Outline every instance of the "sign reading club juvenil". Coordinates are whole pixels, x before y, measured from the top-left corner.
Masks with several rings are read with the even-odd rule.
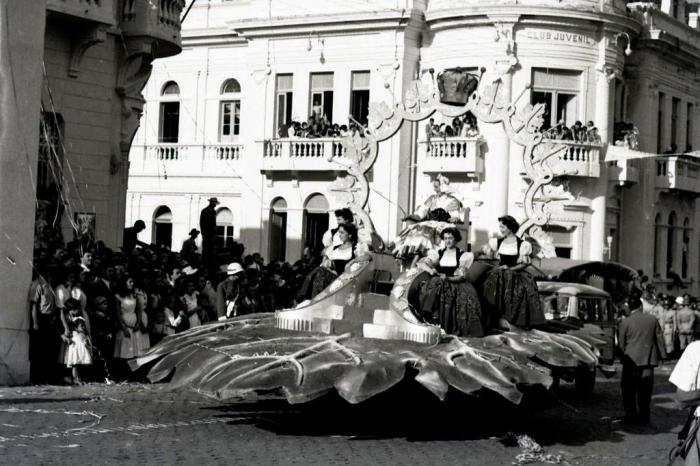
[[[519,36],[531,41],[556,42],[586,46],[593,46],[597,43],[594,39],[584,34],[573,32],[568,32],[544,29],[527,29],[523,31],[519,31]]]

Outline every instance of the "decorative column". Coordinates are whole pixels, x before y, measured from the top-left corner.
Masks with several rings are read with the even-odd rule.
[[[605,260],[604,249],[607,245],[606,240],[607,181],[607,165],[600,160],[600,175],[595,182],[591,205],[591,211],[589,255],[591,260]],[[595,120],[603,144],[607,144],[610,140],[611,126],[610,122],[611,110],[611,89],[615,76],[615,71],[609,67],[605,66],[598,69],[596,88],[596,99]]]
[[[0,230],[2,237],[0,244],[0,291],[3,307],[0,313],[0,385],[22,384],[29,381],[29,360],[28,356],[30,319],[27,298],[32,276],[32,256],[35,222],[36,177],[38,162],[39,127],[42,74],[41,64],[43,59],[46,6],[43,0],[27,2],[4,2],[0,12],[0,109],[0,145],[2,152],[0,159]]]

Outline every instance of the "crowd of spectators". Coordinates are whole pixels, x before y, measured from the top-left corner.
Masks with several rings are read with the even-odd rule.
[[[656,293],[653,287],[648,287],[642,299],[644,312],[654,315],[658,320],[663,332],[666,352],[670,355],[680,355],[690,342],[700,340],[700,300],[686,293],[676,296],[665,293]]]
[[[588,121],[584,127],[581,121],[576,121],[573,126],[567,127],[562,121],[543,132],[543,137],[554,140],[571,141],[586,143],[601,143],[601,138],[593,121]]]
[[[479,135],[479,131],[477,119],[471,112],[467,112],[465,115],[453,118],[450,124],[443,123],[437,124],[434,118],[430,118],[429,122],[426,125],[426,137],[428,141],[433,138],[462,137],[475,137]]]
[[[331,123],[326,114],[321,114],[313,113],[309,118],[307,122],[292,121],[286,125],[281,125],[278,131],[279,138],[335,138],[358,134],[363,137],[367,126],[365,122],[364,126],[351,117],[348,124]]]
[[[246,254],[243,244],[236,243],[217,256],[217,268],[212,271],[202,266],[201,256],[187,240],[182,252],[175,252],[139,242],[129,249],[115,250],[108,248],[102,242],[74,241],[66,245],[54,243],[53,248],[40,248],[35,251],[34,274],[29,296],[31,320],[30,356],[32,383],[79,383],[83,381],[118,381],[143,377],[127,368],[127,360],[143,353],[166,336],[218,319],[291,307],[298,301],[296,294],[309,272],[319,265],[319,259],[308,249],[302,259],[293,264],[282,262],[266,263],[259,253]]]
[[[616,146],[622,146],[634,150],[638,150],[638,144],[639,132],[633,123],[623,122],[625,121],[619,121],[614,124],[614,135],[613,139]]]

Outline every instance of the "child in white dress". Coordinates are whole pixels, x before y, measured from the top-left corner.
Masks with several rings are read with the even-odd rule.
[[[88,366],[92,364],[92,349],[90,339],[87,330],[87,326],[84,318],[80,316],[80,309],[71,309],[69,316],[69,325],[71,329],[71,340],[66,350],[65,357],[65,363],[67,367],[71,368],[74,383],[81,383],[81,380],[79,367],[84,366]]]

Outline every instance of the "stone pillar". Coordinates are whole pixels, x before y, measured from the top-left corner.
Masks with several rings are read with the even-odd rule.
[[[0,158],[0,232],[4,235],[0,245],[0,295],[3,301],[0,313],[0,385],[26,383],[29,379],[29,366],[28,351],[30,315],[27,303],[28,292],[32,277],[32,263],[35,217],[36,181],[39,135],[39,112],[41,96],[42,72],[41,64],[43,59],[46,10],[45,1],[38,0],[29,2],[3,2],[0,15],[0,144],[3,154]]]
[[[605,163],[600,161],[600,176],[595,182],[591,205],[591,210],[589,254],[591,260],[605,260],[604,251],[606,244],[606,212],[607,190],[607,167]],[[611,130],[611,87],[614,80],[614,75],[605,66],[597,75],[595,121],[599,131],[603,144],[607,144],[610,140]]]
[[[480,129],[488,143],[488,151],[484,159],[485,167],[485,182],[486,192],[484,198],[491,217],[485,222],[495,231],[498,224],[497,218],[509,212],[509,183],[511,167],[510,160],[511,142],[501,123],[489,124],[480,124]],[[496,71],[500,78],[499,91],[502,103],[509,104],[512,98],[512,64],[507,61],[496,61]],[[523,220],[521,215],[519,220]]]

